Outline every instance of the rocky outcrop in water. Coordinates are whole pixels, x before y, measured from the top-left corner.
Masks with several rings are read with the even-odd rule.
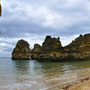
[[[73,41],[68,45],[64,47],[62,47],[59,41],[59,38],[58,40],[58,43],[56,43],[57,41],[55,41],[56,39],[54,38],[55,39],[53,42],[53,40],[49,39],[50,40],[46,39],[45,40],[45,41],[42,46],[43,50],[42,48],[42,51],[38,56],[37,60],[42,61],[74,61],[78,60],[76,61],[81,60],[89,60],[90,58],[90,34],[84,34],[86,35],[81,35]],[[50,44],[50,42],[51,41],[55,44]],[[45,42],[46,44],[44,47]],[[47,37],[50,38],[52,37]]]
[[[54,37],[53,39],[51,36],[46,36],[45,40],[42,45],[42,52],[43,50],[46,54],[46,52],[57,51],[61,49],[62,47],[59,37],[57,38]]]
[[[32,59],[43,60],[44,61],[45,60],[49,60],[58,58],[60,55],[61,50],[62,52],[62,47],[59,37],[57,38],[54,37],[53,39],[51,36],[46,36],[45,40],[42,44],[42,46],[38,47],[39,51],[38,49],[38,53],[35,53],[32,55]],[[34,48],[34,52],[35,52],[35,46]]]
[[[18,45],[19,41],[16,46],[16,47],[13,52],[12,54],[12,58],[17,59],[21,59],[21,57],[24,57],[24,59],[27,59],[26,56],[29,58],[31,57],[33,60],[44,61],[74,61],[78,60],[76,61],[81,60],[90,60],[90,34],[84,34],[86,35],[81,35],[78,37],[68,45],[64,47],[62,47],[61,42],[59,38],[54,38],[56,37],[52,38],[51,36],[46,36],[45,40],[42,44],[42,46],[38,45],[40,44],[35,44],[33,49],[32,51],[29,49],[29,45],[28,44],[24,44],[25,42],[27,41],[20,43],[21,48],[18,47]],[[26,48],[23,51],[23,47]],[[23,44],[25,45],[23,46]],[[24,51],[25,50],[25,53]]]
[[[12,59],[15,60],[30,60],[31,54],[31,50],[29,49],[29,45],[27,41],[23,40],[19,40],[16,45],[16,46],[13,51],[12,54]]]
[[[73,43],[71,43],[65,47],[64,48],[64,52],[68,53],[70,55],[75,58],[84,59],[90,59],[90,34],[84,34],[86,35],[81,35],[73,41],[71,42]]]

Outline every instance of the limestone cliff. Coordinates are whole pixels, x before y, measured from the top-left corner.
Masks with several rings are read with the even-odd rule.
[[[77,57],[83,59],[83,58],[86,59],[90,59],[90,34],[84,34],[86,35],[81,35],[73,41],[71,42],[73,43],[71,43],[64,48],[64,52],[66,52],[70,54],[71,54],[73,55],[72,56]],[[72,54],[75,54],[76,52],[76,55],[74,55]]]
[[[90,60],[90,34],[84,34],[86,35],[81,35],[78,37],[68,45],[64,47],[62,47],[61,42],[59,38],[54,38],[56,37],[52,38],[51,36],[46,36],[45,40],[42,44],[42,46],[38,45],[40,44],[35,44],[33,49],[32,52],[29,48],[29,44],[26,41],[22,40],[18,41],[18,42],[15,49],[14,50],[12,54],[12,59],[30,59],[30,56],[33,60],[44,61],[71,61],[75,60],[73,61],[80,60]]]
[[[61,44],[61,42],[58,36],[58,38],[53,37],[55,38],[53,38],[50,36],[46,36],[45,40],[42,44],[42,45],[39,49],[39,51],[37,55],[35,54],[32,55],[33,58],[31,59],[35,59],[44,61],[45,59],[45,61],[49,60],[52,61],[50,60],[55,60],[59,58],[59,56],[60,58],[62,53],[60,52],[63,52],[63,48]],[[35,47],[34,46],[34,48],[35,48]]]
[[[12,54],[12,59],[15,60],[30,60],[31,54],[31,50],[29,49],[29,45],[27,41],[23,40],[19,40],[16,45],[16,46],[13,51]]]
[[[90,60],[90,34],[84,34],[86,35],[81,35],[73,41],[68,45],[64,47],[61,46],[60,41],[59,44],[55,42],[58,42],[54,40],[54,42],[49,35],[49,37],[46,37],[45,42],[44,41],[42,48],[43,46],[43,52],[45,49],[45,52],[40,54],[39,54],[37,59],[40,61],[71,61],[76,60],[74,61],[79,60]],[[49,42],[51,42],[55,43],[53,44]]]
[[[53,39],[51,36],[46,36],[45,40],[42,45],[42,51],[46,52],[44,53],[54,51],[59,51],[62,47],[59,37],[57,38],[54,37]]]

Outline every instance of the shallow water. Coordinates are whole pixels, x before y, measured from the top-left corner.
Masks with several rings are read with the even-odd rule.
[[[13,61],[9,58],[0,58],[0,90],[49,90],[47,89],[55,90],[56,85],[57,86],[60,86],[67,83],[75,81],[75,80],[90,76],[90,61],[78,62],[39,62],[35,60],[25,61]]]

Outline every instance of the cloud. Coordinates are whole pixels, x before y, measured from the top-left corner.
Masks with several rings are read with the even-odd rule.
[[[3,0],[2,3],[2,17],[0,17],[0,31],[2,32],[0,35],[0,54],[2,55],[6,52],[8,53],[7,56],[10,55],[18,40],[23,38],[23,39],[27,40],[30,44],[31,48],[33,47],[34,43],[38,43],[42,44],[46,35],[57,36],[61,37],[62,44],[65,45],[66,45],[72,41],[77,35],[86,33],[90,33],[90,12],[90,1],[88,0],[47,0],[49,1],[43,0],[22,0]]]

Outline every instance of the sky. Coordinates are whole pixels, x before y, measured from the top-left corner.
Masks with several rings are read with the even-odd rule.
[[[10,57],[13,50],[18,40],[22,39],[27,40],[30,45],[31,50],[32,49],[34,44],[38,42],[41,46],[47,34],[48,35],[50,35],[53,37],[60,37],[61,43],[62,41],[62,46],[64,46],[68,44],[77,37],[81,34],[83,34],[90,33],[90,0],[3,0],[1,1],[2,7],[2,15],[0,18],[0,33],[1,31],[0,38],[0,57]]]

